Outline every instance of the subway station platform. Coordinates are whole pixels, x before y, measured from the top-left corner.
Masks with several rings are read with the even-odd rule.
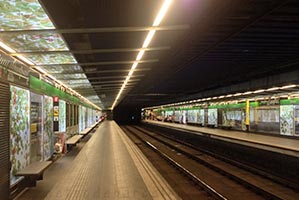
[[[273,136],[267,134],[267,135],[258,134],[254,133],[231,130],[225,130],[217,128],[211,128],[194,126],[182,124],[165,122],[150,120],[143,120],[144,123],[146,123],[173,129],[177,129],[187,131],[193,134],[197,134],[209,136],[209,137],[239,144],[261,149],[280,153],[297,157],[299,157],[299,139],[286,138],[273,135]]]
[[[168,184],[144,156],[135,144],[133,144],[130,140],[114,121],[104,121],[97,129],[96,131],[82,148],[74,160],[69,164],[68,168],[64,167],[62,173],[59,168],[54,169],[61,174],[58,180],[48,193],[44,199],[49,200],[90,200],[99,199],[103,200],[117,199],[136,200],[140,199],[145,200],[153,199],[162,200],[167,200],[180,199]],[[47,176],[45,176],[43,181],[47,181]],[[51,167],[47,170],[51,171]],[[24,199],[21,195],[20,199]]]

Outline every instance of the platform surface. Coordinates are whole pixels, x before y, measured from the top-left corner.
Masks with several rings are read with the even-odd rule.
[[[225,130],[217,128],[212,128],[192,126],[190,125],[173,123],[165,122],[150,120],[144,120],[142,122],[151,124],[165,127],[185,130],[190,131],[195,134],[197,133],[199,134],[208,135],[215,138],[250,146],[258,148],[272,151],[293,156],[299,157],[299,139],[286,138],[275,136],[258,134],[232,130]]]
[[[72,166],[65,173],[48,194],[45,199],[50,200],[70,200],[119,199],[133,200],[162,199],[179,199],[170,187],[162,177],[152,166],[136,146],[127,137],[114,121],[105,121],[97,130],[85,145],[72,163]]]

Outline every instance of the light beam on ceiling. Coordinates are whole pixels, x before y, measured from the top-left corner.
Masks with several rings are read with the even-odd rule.
[[[119,103],[119,98],[120,100],[121,95],[127,84],[134,72],[138,64],[141,60],[145,52],[144,50],[140,50],[136,58],[136,60],[133,64],[124,82],[115,99],[111,107],[111,110],[113,110],[115,106]],[[165,0],[162,5],[153,23],[153,27],[155,27],[159,26],[167,12],[171,4],[172,0]],[[155,34],[156,30],[155,29],[149,31],[146,38],[143,43],[142,48],[147,48],[149,45]]]

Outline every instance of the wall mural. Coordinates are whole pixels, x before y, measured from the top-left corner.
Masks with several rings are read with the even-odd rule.
[[[188,110],[187,113],[187,118],[189,123],[197,123],[198,115],[199,110]]]
[[[205,115],[204,112],[205,114],[204,109],[200,109],[198,113],[197,119],[198,117],[198,123],[202,125],[204,125],[205,117],[204,119]]]
[[[79,132],[83,131],[83,118],[82,111],[82,107],[83,106],[79,105]]]
[[[224,110],[226,109],[222,110],[222,125],[226,126],[230,126],[238,128],[242,128],[242,124],[246,122],[244,120],[245,118],[241,116],[244,115],[244,111],[237,109],[239,110]]]
[[[217,109],[208,109],[208,124],[209,124],[217,126],[218,120],[218,118]]]
[[[46,160],[50,158],[51,157],[54,150],[53,137],[53,101],[52,97],[46,96],[44,96],[44,101],[43,106],[44,104],[43,117],[44,126],[43,133],[43,138],[44,156],[44,160]]]
[[[65,132],[66,130],[66,102],[62,100],[59,100],[59,131],[61,132]]]
[[[18,88],[20,87],[11,86],[10,91],[11,89],[10,113],[10,149],[11,153],[10,157],[11,163],[11,179],[10,183],[11,185],[17,182],[18,178],[14,176],[17,172],[27,166],[30,162],[30,126],[29,122],[30,114],[29,91],[24,89]]]
[[[88,108],[88,127],[90,127],[93,123],[92,109],[90,108]]]
[[[175,110],[174,113],[174,121],[176,122],[180,122],[181,115],[181,111],[179,110]]]
[[[81,127],[83,131],[86,127],[86,108],[82,106],[82,121],[83,119],[82,123],[82,127]]]
[[[280,108],[280,133],[284,135],[294,135],[294,106],[292,105],[281,105]]]
[[[295,135],[298,136],[299,136],[299,105],[295,105],[294,108],[294,115],[295,123],[294,121],[295,125]]]

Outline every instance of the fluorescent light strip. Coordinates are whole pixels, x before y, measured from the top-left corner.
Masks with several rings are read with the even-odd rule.
[[[169,8],[172,1],[173,0],[165,0],[155,20],[153,24],[153,26],[159,26],[165,15],[168,9]]]
[[[192,101],[197,102],[198,102],[210,100],[214,100],[218,98],[219,99],[226,97],[237,97],[237,96],[259,93],[270,91],[272,91],[281,89],[285,89],[297,87],[299,86],[294,84],[292,85],[288,85],[280,87],[274,87],[266,89],[262,89],[254,91],[248,91],[243,93],[229,94],[225,96],[213,97],[198,99]],[[158,108],[162,106],[172,106],[181,105],[185,103],[186,102],[179,102],[175,103],[156,106],[142,108],[145,109],[154,109]],[[288,97],[288,95],[283,95],[285,94],[278,96],[280,97]],[[289,96],[294,96],[299,95],[299,94],[295,93],[296,94],[292,94]],[[237,100],[240,101],[246,101],[246,99],[241,99],[243,100]],[[271,99],[277,97],[273,97],[272,95]],[[252,98],[248,100],[255,100]],[[260,97],[259,99],[261,99]]]
[[[28,59],[22,55],[18,54],[15,56],[20,59],[22,61],[31,66],[35,64]]]
[[[139,61],[141,60],[143,56],[145,51],[143,50],[141,50],[138,54],[136,60]]]
[[[259,89],[261,90],[257,90],[252,93],[260,93],[265,91],[265,89]]]
[[[284,89],[293,88],[297,86],[298,85],[286,85],[288,86],[284,86],[279,89]]]
[[[0,47],[7,51],[7,52],[12,53],[16,53],[15,49],[14,51],[13,49],[2,42],[0,40]]]
[[[281,89],[278,87],[272,87],[274,88],[270,88],[265,91],[273,91]]]
[[[149,45],[156,31],[154,30],[150,30],[144,42],[142,47],[145,48],[147,48]]]
[[[145,52],[145,50],[140,50],[136,58],[136,62],[134,62],[128,74],[126,79],[123,84],[114,101],[111,107],[111,110],[113,110],[117,103],[130,78],[134,72],[138,64],[138,60],[139,62],[142,58]],[[173,0],[165,0],[161,8],[154,21],[153,26],[159,26],[165,15],[172,1]],[[142,48],[147,48],[152,40],[156,32],[156,30],[150,30],[148,33],[146,38],[143,43]]]

